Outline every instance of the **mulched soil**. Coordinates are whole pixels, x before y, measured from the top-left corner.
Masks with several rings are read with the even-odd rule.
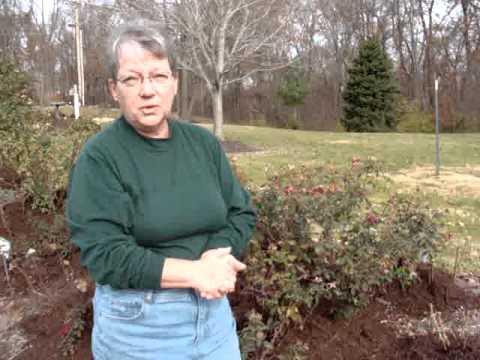
[[[431,359],[480,359],[480,336],[469,337],[464,341],[453,339],[446,350],[437,336],[433,334],[417,336],[400,336],[390,320],[399,315],[413,319],[422,319],[429,315],[431,303],[435,310],[444,313],[451,313],[458,309],[480,309],[480,298],[456,286],[448,274],[436,270],[431,285],[425,279],[407,290],[402,290],[396,284],[380,291],[370,305],[347,319],[332,319],[328,311],[328,304],[323,304],[311,315],[302,331],[292,330],[287,337],[288,342],[302,341],[308,343],[310,359],[326,360],[345,359],[352,360],[375,359],[379,360],[396,359],[416,360]],[[2,331],[13,329],[24,335],[28,342],[23,352],[14,358],[18,360],[45,359],[64,359],[62,352],[72,351],[71,359],[90,359],[91,304],[90,300],[93,294],[93,285],[79,263],[79,255],[76,251],[65,258],[53,245],[51,251],[27,257],[22,253],[14,253],[10,271],[10,285],[6,280],[4,272],[0,270],[0,321],[2,314],[16,314],[16,322],[8,329],[0,325],[0,359],[10,359],[6,346],[2,341]],[[35,215],[27,211],[17,202],[4,208],[11,232],[10,236],[15,250],[15,244],[37,236],[28,221]],[[241,295],[236,294],[231,299],[240,324],[250,306]],[[80,339],[75,338],[74,330],[79,323],[85,327]],[[83,315],[79,318],[74,316],[76,310],[83,310]],[[6,229],[0,228],[0,236],[7,237]],[[3,183],[9,183],[10,179],[2,179]],[[68,341],[72,340],[73,346],[69,348]],[[6,175],[0,172],[0,178]]]
[[[453,340],[448,350],[444,350],[443,346],[438,337],[432,334],[423,336],[409,337],[399,337],[396,330],[385,321],[393,315],[407,316],[412,319],[422,319],[430,315],[430,306],[433,305],[435,311],[452,312],[462,306],[466,309],[478,309],[480,304],[479,298],[467,293],[462,289],[456,287],[448,274],[436,271],[432,285],[428,286],[426,281],[417,284],[406,291],[399,288],[394,285],[385,290],[385,294],[381,295],[366,308],[348,320],[333,320],[325,316],[320,310],[315,313],[309,321],[304,331],[296,334],[299,339],[306,339],[310,349],[311,359],[410,359],[414,360],[433,359],[480,359],[480,336],[469,338],[464,349],[462,342]]]
[[[228,140],[226,140],[221,142],[224,150],[227,153],[236,153],[255,152],[260,150],[250,145],[248,145],[238,141]]]
[[[16,180],[17,180],[14,172],[0,167],[0,189],[11,189],[15,187]]]

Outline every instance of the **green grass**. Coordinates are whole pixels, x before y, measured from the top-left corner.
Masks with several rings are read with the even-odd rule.
[[[390,133],[344,133],[301,131],[243,126],[226,125],[225,130],[226,139],[240,141],[266,151],[259,154],[252,153],[239,156],[239,163],[252,181],[259,183],[266,180],[264,169],[268,166],[278,167],[282,165],[303,163],[312,165],[329,163],[340,164],[348,164],[354,156],[363,158],[373,156],[384,162],[386,169],[390,172],[415,166],[433,165],[435,160],[435,136],[430,134]],[[441,165],[448,166],[480,165],[480,134],[441,134]]]
[[[226,140],[234,140],[257,147],[261,152],[237,154],[236,161],[242,172],[250,182],[260,185],[267,180],[268,173],[277,171],[283,166],[334,164],[336,166],[350,166],[352,157],[364,158],[372,156],[383,162],[388,173],[405,172],[417,166],[433,166],[435,159],[435,136],[430,134],[394,133],[344,133],[300,131],[244,126],[228,125],[224,128]],[[429,184],[420,188],[433,208],[448,209],[447,228],[451,233],[452,237],[445,250],[439,257],[439,264],[452,271],[457,258],[457,271],[480,271],[480,196],[448,195],[439,185]],[[442,134],[440,139],[441,145],[441,166],[450,171],[461,173],[467,173],[480,177],[480,134]],[[414,191],[414,187],[407,189],[402,185],[388,182],[380,186],[373,198],[382,201],[395,191]]]

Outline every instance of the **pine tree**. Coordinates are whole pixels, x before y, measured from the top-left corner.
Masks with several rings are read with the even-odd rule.
[[[396,129],[396,121],[394,112],[395,96],[398,92],[398,87],[392,71],[392,65],[386,53],[376,39],[370,39],[362,42],[360,46],[359,53],[348,72],[349,77],[343,94],[344,104],[344,117],[340,120],[346,131],[364,132],[387,131]]]
[[[302,70],[301,69],[291,68],[287,73],[276,94],[282,99],[283,104],[293,109],[293,118],[288,126],[292,128],[299,128],[298,107],[304,104],[305,99],[309,92],[309,88],[308,83]]]

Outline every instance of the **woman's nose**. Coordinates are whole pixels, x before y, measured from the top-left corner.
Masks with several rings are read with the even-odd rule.
[[[150,78],[146,77],[148,78],[144,78],[140,85],[140,93],[139,91],[140,96],[150,96],[154,95],[155,92],[153,84]]]

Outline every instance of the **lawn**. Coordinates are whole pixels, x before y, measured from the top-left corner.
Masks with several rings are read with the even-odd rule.
[[[225,134],[227,140],[239,141],[257,148],[258,152],[235,154],[236,162],[249,181],[259,186],[267,180],[268,174],[279,170],[283,166],[332,164],[336,166],[350,166],[352,157],[364,158],[372,156],[383,162],[387,173],[392,176],[392,181],[386,181],[374,198],[385,198],[395,191],[421,191],[432,206],[448,210],[447,227],[452,234],[452,240],[438,261],[452,271],[457,261],[457,271],[479,271],[480,261],[480,134],[441,134],[441,160],[440,177],[435,177],[435,136],[431,134],[387,133],[344,133],[301,131],[245,126],[226,125]]]
[[[239,163],[246,171],[251,180],[255,182],[261,182],[265,180],[265,168],[269,166],[278,167],[282,165],[303,163],[311,165],[329,163],[340,165],[349,163],[353,157],[365,158],[369,156],[373,156],[384,162],[387,171],[392,172],[417,166],[433,165],[435,158],[435,136],[431,134],[389,133],[345,133],[301,131],[244,126],[226,125],[225,132],[227,139],[240,141],[258,148],[262,152],[242,155],[239,159]],[[451,167],[477,166],[476,172],[480,174],[480,134],[442,134],[440,139],[441,143],[441,165]]]

